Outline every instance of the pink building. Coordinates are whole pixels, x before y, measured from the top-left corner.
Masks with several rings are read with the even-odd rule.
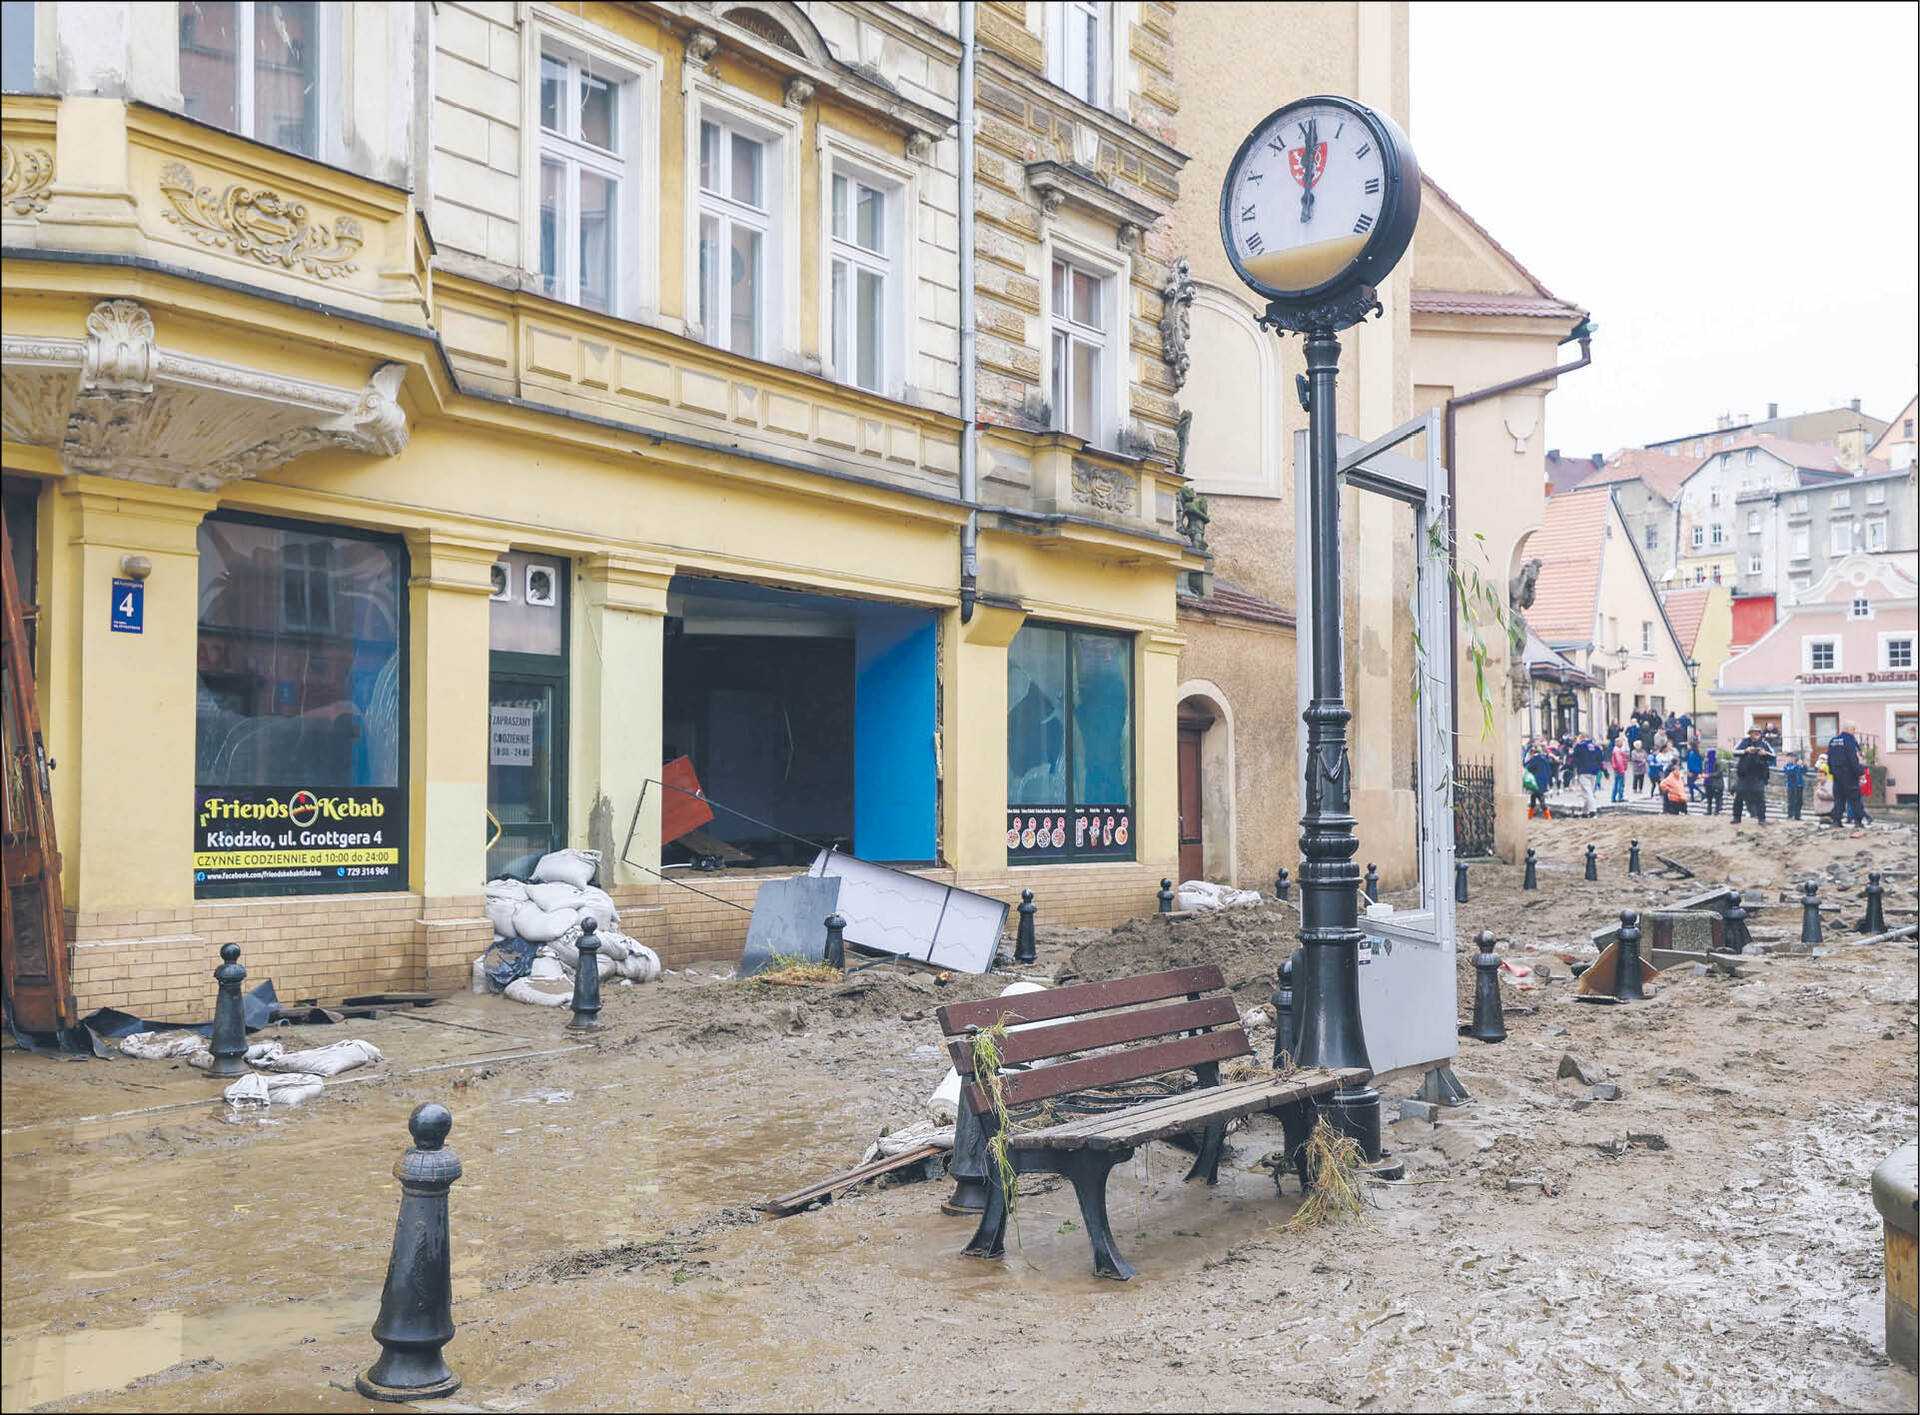
[[[1920,590],[1911,555],[1859,555],[1837,561],[1820,581],[1782,607],[1782,619],[1744,651],[1726,661],[1716,683],[1723,742],[1732,741],[1742,729],[1755,726],[1777,730],[1789,749],[1817,751],[1842,725],[1851,723],[1868,754],[1888,770],[1888,796],[1902,804],[1920,800]]]

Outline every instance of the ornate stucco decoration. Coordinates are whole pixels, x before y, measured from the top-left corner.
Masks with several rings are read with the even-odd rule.
[[[21,216],[34,215],[46,209],[54,170],[52,154],[47,149],[0,142],[0,204]]]
[[[231,183],[216,195],[210,186],[196,186],[193,172],[183,163],[174,162],[163,169],[158,187],[174,209],[163,213],[168,221],[183,227],[202,245],[230,249],[237,255],[290,270],[296,267],[323,281],[348,275],[359,269],[353,259],[365,244],[360,226],[352,216],[336,216],[330,231],[311,218],[306,203],[282,197],[272,190]]]
[[[719,38],[707,30],[696,30],[687,37],[685,55],[686,61],[697,67],[704,68],[714,56],[719,47]]]
[[[1077,460],[1073,463],[1071,479],[1071,494],[1076,503],[1098,511],[1131,516],[1135,507],[1135,481],[1124,472]]]
[[[783,96],[785,107],[796,110],[803,110],[815,95],[815,86],[810,82],[801,78],[792,78],[786,83]]]
[[[154,322],[145,308],[130,300],[103,301],[87,317],[85,339],[0,335],[5,380],[4,435],[7,440],[55,448],[70,469],[195,490],[215,490],[229,481],[257,476],[309,452],[335,447],[369,455],[394,456],[408,444],[408,422],[397,400],[406,369],[400,364],[381,364],[358,389],[277,375],[167,350],[157,342]]]
[[[906,139],[906,150],[909,157],[916,162],[925,163],[931,161],[935,150],[936,140],[934,135],[925,131],[915,130]]]
[[[1163,307],[1159,327],[1162,338],[1162,359],[1170,372],[1175,392],[1183,388],[1190,369],[1191,359],[1188,349],[1191,327],[1191,308],[1195,294],[1189,259],[1182,257],[1176,261],[1162,289]]]

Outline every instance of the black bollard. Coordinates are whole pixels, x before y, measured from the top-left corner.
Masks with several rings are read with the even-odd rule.
[[[1032,890],[1023,890],[1018,908],[1019,918],[1014,958],[1016,963],[1026,965],[1034,964],[1037,959],[1034,918],[1037,911]]]
[[[1803,883],[1803,914],[1801,940],[1802,944],[1815,945],[1824,942],[1823,937],[1816,883],[1810,880]]]
[[[1378,901],[1379,889],[1379,879],[1376,865],[1370,861],[1366,868],[1363,887],[1366,900],[1370,903]]]
[[[1859,932],[1872,936],[1888,932],[1883,910],[1883,897],[1884,891],[1881,873],[1870,871],[1865,889],[1866,912],[1857,927]]]
[[[844,917],[833,911],[823,919],[826,933],[823,951],[823,962],[829,966],[845,972],[844,929],[846,925]]]
[[[1638,926],[1639,915],[1634,910],[1621,911],[1614,977],[1614,999],[1619,1002],[1644,1001],[1646,997],[1640,948],[1641,932]]]
[[[454,1121],[448,1109],[430,1101],[415,1108],[408,1122],[414,1144],[393,1168],[402,1194],[381,1305],[371,1332],[383,1349],[379,1359],[354,1382],[359,1394],[380,1401],[403,1402],[445,1398],[462,1384],[445,1363],[442,1352],[455,1333],[451,1312],[449,1190],[463,1172],[457,1154],[443,1146]]]
[[[1724,951],[1735,954],[1742,954],[1751,939],[1741,892],[1732,891],[1729,906],[1725,913],[1722,938]]]
[[[1275,1010],[1274,1066],[1276,1070],[1288,1064],[1295,1048],[1294,1034],[1293,982],[1294,960],[1290,956],[1280,966],[1277,972],[1277,985],[1272,999]]]
[[[1171,879],[1163,878],[1158,893],[1158,912],[1165,914],[1172,913],[1175,899],[1175,895]]]
[[[223,1079],[248,1074],[246,1062],[247,1042],[241,986],[248,972],[239,962],[240,947],[229,942],[219,950],[223,961],[214,971],[218,992],[210,1042],[212,1062],[208,1075]]]
[[[600,943],[597,938],[597,920],[590,916],[582,920],[576,945],[578,952],[571,1004],[573,1015],[566,1029],[574,1031],[596,1030],[600,1027],[598,1016],[601,1006],[601,992],[598,960]]]
[[[1468,866],[1464,861],[1456,860],[1454,887],[1454,897],[1456,903],[1469,903]]]
[[[1491,932],[1482,930],[1475,936],[1478,952],[1473,961],[1476,972],[1473,1018],[1467,1034],[1473,1039],[1485,1043],[1495,1043],[1505,1040],[1506,1034],[1498,977],[1501,961],[1493,952],[1495,940]]]
[[[1277,870],[1275,882],[1275,897],[1279,900],[1286,900],[1290,898],[1290,886],[1288,870],[1282,867]]]
[[[1530,846],[1526,852],[1522,889],[1530,891],[1538,889],[1536,865],[1536,850]]]
[[[1638,839],[1630,840],[1630,848],[1628,860],[1627,872],[1631,875],[1643,873],[1643,869]]]
[[[1585,858],[1584,879],[1588,881],[1597,881],[1598,877],[1597,868],[1597,848],[1590,843],[1586,848]]]

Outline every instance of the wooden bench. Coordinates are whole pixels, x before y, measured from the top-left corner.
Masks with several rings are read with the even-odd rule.
[[[1286,1152],[1297,1155],[1312,1127],[1312,1099],[1370,1079],[1366,1069],[1316,1070],[1221,1084],[1220,1063],[1254,1053],[1218,966],[1203,966],[941,1007],[936,1014],[963,1084],[961,1101],[991,1138],[1000,1125],[990,1092],[975,1075],[972,1035],[1003,1021],[1010,1030],[1000,1044],[1002,1097],[1007,1108],[1190,1070],[1198,1077],[1193,1088],[1010,1135],[1007,1150],[1014,1173],[1056,1172],[1072,1182],[1090,1241],[1096,1275],[1126,1281],[1135,1271],[1116,1251],[1106,1208],[1106,1183],[1112,1169],[1150,1141],[1198,1134],[1198,1154],[1185,1179],[1216,1183],[1226,1124],[1234,1118],[1278,1111],[1286,1128]],[[998,1166],[990,1163],[987,1206],[965,1254],[985,1258],[1002,1258],[1009,1200]],[[1052,1064],[1028,1070],[1007,1069],[1045,1059]],[[1041,1028],[1022,1024],[1074,1019]]]

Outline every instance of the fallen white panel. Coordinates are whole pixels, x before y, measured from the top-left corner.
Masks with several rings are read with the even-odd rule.
[[[844,938],[848,943],[960,971],[980,973],[989,972],[1009,907],[999,900],[839,853],[822,851],[808,870],[810,875],[838,877],[842,882],[836,909],[847,922]]]

